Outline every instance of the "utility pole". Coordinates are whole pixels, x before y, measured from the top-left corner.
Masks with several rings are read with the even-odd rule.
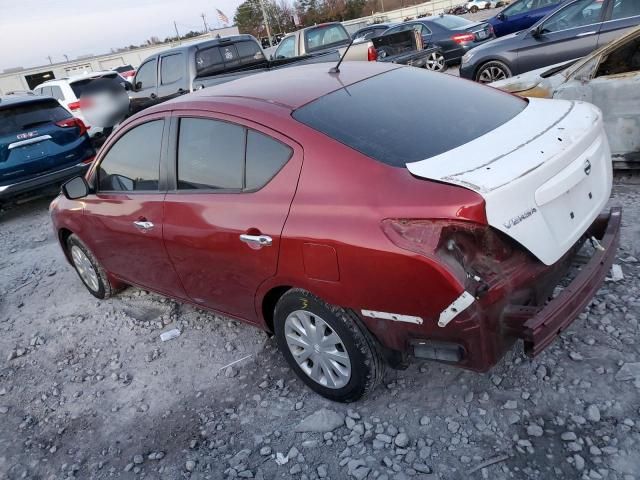
[[[52,58],[50,55],[48,56],[47,57],[51,65],[53,62],[52,63]]]
[[[63,56],[65,57],[66,62],[70,62],[69,61],[68,55],[64,54]]]
[[[206,21],[206,17],[205,13],[202,13],[201,16],[202,17],[205,29],[205,32],[209,32],[209,28]]]
[[[176,22],[174,20],[174,26],[176,33],[178,42],[180,40],[180,36],[177,26]]]
[[[269,23],[264,3],[264,0],[260,0],[261,10],[262,8],[263,17],[268,37],[270,47],[274,46],[273,45]]]

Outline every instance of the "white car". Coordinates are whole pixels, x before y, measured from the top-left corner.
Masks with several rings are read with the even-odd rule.
[[[471,0],[465,4],[466,8],[472,13],[474,13],[480,10],[485,9],[495,8],[497,1],[479,0]]]
[[[49,96],[54,98],[73,115],[83,121],[87,128],[90,137],[102,136],[104,132],[103,128],[91,124],[83,113],[81,107],[80,98],[89,84],[98,79],[113,79],[124,86],[126,81],[116,72],[112,71],[105,71],[101,72],[93,72],[66,78],[56,79],[44,82],[33,89],[33,92],[38,95]]]

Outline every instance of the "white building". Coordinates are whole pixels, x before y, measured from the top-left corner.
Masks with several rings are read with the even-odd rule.
[[[134,49],[126,51],[79,59],[31,68],[21,69],[10,69],[0,73],[0,95],[17,90],[30,90],[42,82],[56,78],[62,78],[87,72],[110,70],[119,66],[130,65],[136,68],[148,57],[154,54],[168,49],[178,45],[193,43],[214,38],[219,35],[221,37],[239,34],[238,28],[234,26],[213,30],[206,34],[186,40]]]

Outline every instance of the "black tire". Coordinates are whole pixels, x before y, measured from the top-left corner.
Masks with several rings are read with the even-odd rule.
[[[470,13],[476,14],[474,13],[476,13],[480,10],[479,9],[476,5],[474,5],[469,9]]]
[[[302,381],[317,393],[330,400],[347,403],[357,401],[371,392],[382,380],[386,365],[376,341],[352,311],[328,304],[306,290],[296,288],[290,290],[283,295],[278,302],[275,309],[274,328],[278,347],[291,367]],[[348,381],[342,388],[330,388],[315,381],[297,363],[289,347],[285,334],[285,323],[290,314],[297,311],[302,311],[319,318],[339,337],[349,358],[351,373]]]
[[[77,235],[73,234],[67,238],[67,246],[69,257],[74,268],[79,277],[89,292],[95,297],[99,299],[106,299],[112,296],[116,291],[111,284],[105,271],[96,258],[85,244],[80,239]],[[80,249],[89,261],[95,272],[97,281],[97,288],[93,288],[83,276],[74,258],[73,253],[74,248]]]
[[[511,69],[504,63],[496,60],[492,60],[483,64],[478,68],[474,77],[474,80],[481,83],[489,83],[511,77],[512,75]],[[501,71],[501,75],[497,73]]]

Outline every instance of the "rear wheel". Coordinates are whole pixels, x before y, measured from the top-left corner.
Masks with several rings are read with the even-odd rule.
[[[441,52],[437,51],[431,53],[427,58],[425,65],[425,68],[432,71],[441,72],[447,69],[446,64],[445,58]]]
[[[480,10],[479,9],[476,5],[475,5],[471,6],[471,7],[469,11],[472,13],[476,13]]]
[[[114,293],[114,289],[110,283],[106,273],[98,261],[85,244],[75,234],[71,234],[67,241],[67,246],[70,258],[75,269],[85,286],[93,296],[100,299],[104,299],[108,298]]]
[[[282,296],[276,305],[274,327],[278,346],[293,370],[314,391],[331,400],[343,402],[350,402],[358,400],[373,390],[383,377],[385,365],[379,349],[371,335],[360,322],[353,312],[330,305],[303,289],[292,289]]]
[[[478,70],[475,76],[475,80],[481,83],[489,83],[508,78],[512,76],[512,72],[508,66],[502,62],[498,61],[489,61],[481,66]]]

